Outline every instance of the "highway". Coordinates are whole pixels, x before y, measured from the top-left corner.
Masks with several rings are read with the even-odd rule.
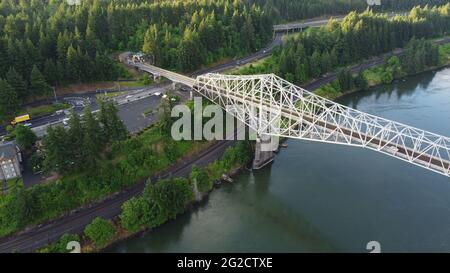
[[[237,60],[232,60],[222,64],[212,67],[200,69],[190,74],[189,76],[194,77],[207,73],[217,73],[225,71],[244,64],[250,63],[263,58],[269,56],[274,48],[281,45],[283,33],[275,32],[273,40],[264,48],[252,54]],[[89,104],[89,105],[93,111],[98,109],[96,94],[101,93],[97,91],[93,91],[81,94],[69,94],[58,97],[58,101],[65,101],[74,106],[75,111],[80,113],[85,105]],[[31,121],[31,128],[40,136],[44,135],[48,125],[61,123],[63,119],[67,118],[67,114],[61,113],[33,119]],[[170,84],[166,83],[155,86],[150,86],[145,88],[131,89],[129,94],[117,97],[116,100],[120,100],[129,95],[132,97],[128,100],[135,102],[138,100],[133,97],[137,97],[148,98],[151,94],[142,97],[143,93],[157,93],[164,92],[164,88],[168,88]],[[127,123],[127,128],[143,128],[149,123],[141,119],[137,119],[134,121],[125,116],[119,114],[122,119],[126,119],[132,123]],[[133,112],[134,107],[124,103],[118,106],[120,112],[124,113],[128,116],[133,115]],[[329,19],[314,19],[312,20],[307,20],[303,23],[306,26],[317,26],[325,24]],[[4,127],[0,125],[0,136],[6,135],[6,131]],[[135,112],[134,115],[138,118],[142,113]],[[79,101],[84,101],[84,104],[80,104]],[[119,90],[114,91],[118,92]]]
[[[200,69],[187,76],[195,77],[199,75],[209,73],[218,73],[243,65],[254,62],[270,55],[273,49],[281,45],[282,41],[283,32],[287,30],[296,30],[300,24],[303,28],[310,27],[318,27],[324,25],[328,22],[329,18],[319,18],[317,19],[310,19],[295,23],[290,23],[274,26],[274,39],[264,48],[252,54],[240,59],[232,60],[222,64],[207,68]],[[72,104],[77,112],[81,112],[83,107],[87,103],[80,105],[78,101],[83,101],[88,102],[93,111],[98,110],[98,105],[96,97],[97,91],[93,91],[82,94],[69,94],[64,96],[58,97],[58,101],[66,101]],[[61,123],[63,119],[67,118],[67,114],[54,114],[48,116],[32,119],[31,126],[39,137],[45,134],[46,128],[49,124],[56,124]],[[138,100],[134,97],[139,97],[143,99],[151,95],[142,96],[143,93],[160,93],[161,89],[168,88],[171,84],[161,84],[156,86],[150,86],[145,88],[129,89],[131,98],[128,100],[134,102]],[[144,128],[147,122],[140,119],[133,120],[127,119],[132,123],[126,126],[130,128]],[[119,106],[119,110],[123,109],[122,113],[126,113],[126,115],[132,115],[133,107],[124,103]],[[0,125],[0,136],[6,135],[6,131],[4,127]],[[119,96],[116,100],[121,100],[128,95]],[[342,20],[342,16],[332,17],[338,20]],[[135,112],[135,117],[140,116],[142,113]],[[317,88],[314,84],[310,90]],[[391,17],[396,14],[390,14]],[[119,90],[114,91],[118,92]]]
[[[0,239],[0,252],[27,252],[44,246],[49,243],[54,242],[61,236],[66,233],[81,233],[85,226],[89,223],[96,217],[101,217],[109,219],[117,216],[120,212],[120,207],[124,202],[132,197],[140,194],[144,186],[144,181],[141,182],[133,187],[104,200],[98,202],[82,209],[76,210],[65,216],[10,236]],[[150,125],[155,121],[155,117],[144,118],[142,115],[144,109],[153,108],[159,104],[159,96],[154,95],[167,87],[171,84],[163,84],[156,87],[151,87],[136,91],[130,99],[133,100],[133,96],[142,96],[142,92],[147,92],[148,96],[138,100],[128,103],[119,104],[119,114],[130,132],[137,131]],[[179,163],[163,174],[160,177],[175,176],[184,176],[189,173],[192,165],[204,166],[220,157],[225,149],[235,143],[231,141],[222,141],[216,143],[208,149],[194,157]],[[246,64],[270,55],[273,48],[281,44],[281,38],[282,34],[277,33],[271,43],[265,48],[251,55],[240,60],[233,60],[224,64],[211,68],[202,69],[191,74],[192,77],[206,73],[216,73],[224,71],[240,65]],[[33,128],[44,125],[49,123],[61,121],[66,115],[54,115],[37,120],[33,120]],[[335,75],[331,75],[314,82],[309,85],[311,90],[325,83],[332,81]],[[186,81],[191,84],[192,78],[186,77],[181,79],[168,75],[178,81]],[[92,111],[98,108],[95,100],[90,99]],[[364,67],[368,67],[376,65],[378,61],[372,61],[372,64],[367,63]],[[323,24],[328,21],[322,19],[320,23]],[[310,24],[317,24],[317,21],[311,21]],[[93,96],[91,95],[87,96],[79,95],[84,98]],[[448,38],[445,42],[450,42]],[[162,72],[153,70],[153,72]]]

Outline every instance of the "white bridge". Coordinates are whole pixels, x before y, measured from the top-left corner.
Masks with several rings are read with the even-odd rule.
[[[450,138],[362,112],[323,98],[292,84],[274,74],[245,76],[236,76],[217,74],[207,74],[199,76],[195,79],[146,64],[136,64],[140,69],[152,73],[156,73],[173,81],[187,85],[209,100],[219,105],[226,110],[231,106],[236,106],[244,111],[234,111],[228,112],[258,133],[259,136],[274,136],[354,146],[371,149],[405,161],[441,174],[450,178]]]

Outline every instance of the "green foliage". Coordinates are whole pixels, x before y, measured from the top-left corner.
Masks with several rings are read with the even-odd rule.
[[[39,173],[43,171],[43,158],[41,154],[36,152],[33,152],[29,158],[29,161],[31,165],[32,169],[35,174]]]
[[[110,143],[126,139],[128,133],[123,123],[119,118],[117,114],[117,108],[112,104],[102,104],[98,120],[94,117],[89,108],[84,108],[84,114],[82,120],[74,111],[71,115],[69,121],[69,129],[59,126],[49,128],[43,142],[45,148],[44,157],[45,159],[44,164],[46,171],[56,171],[63,174],[67,174],[83,170],[94,170],[97,166],[97,162],[101,152],[104,150],[108,143]]]
[[[9,117],[13,117],[16,114],[19,107],[19,100],[16,92],[13,88],[7,81],[0,79],[0,120],[2,120]]]
[[[445,44],[447,45],[441,45],[439,49],[440,55],[439,60],[440,58],[440,63],[441,65],[450,63],[450,44]]]
[[[202,192],[207,192],[211,190],[213,186],[213,181],[209,178],[207,170],[203,168],[200,168],[195,165],[192,168],[190,176],[192,183],[196,184],[199,191]]]
[[[363,11],[367,6],[365,0],[279,0],[230,0],[212,1],[182,0],[84,1],[78,6],[68,5],[66,0],[42,1],[5,1],[1,1],[0,34],[0,78],[7,79],[14,92],[7,93],[10,101],[17,99],[22,102],[51,93],[48,85],[55,86],[69,83],[116,80],[124,72],[111,57],[111,52],[125,50],[144,51],[155,64],[169,69],[195,70],[205,65],[250,53],[265,46],[273,37],[272,26],[274,22],[309,18],[324,15],[345,14],[350,11]],[[287,56],[290,60],[281,72],[283,76],[287,75],[298,82],[303,82],[328,70],[339,63],[346,64],[356,56],[362,57],[378,48],[388,50],[411,35],[419,37],[441,33],[449,27],[441,15],[448,14],[445,9],[439,10],[428,8],[414,9],[407,18],[399,20],[394,24],[385,23],[379,18],[372,19],[353,17],[345,22],[348,26],[340,33],[320,39],[318,43],[309,43],[305,49],[306,55],[293,49]],[[417,5],[442,5],[448,2],[443,0],[386,1],[383,1],[383,8],[410,8]],[[387,35],[391,37],[387,42],[378,35]],[[351,47],[346,49],[347,42]],[[7,111],[6,115],[14,115]],[[390,25],[400,25],[395,28]]]
[[[30,80],[30,84],[29,88],[32,96],[40,96],[47,95],[51,92],[52,88],[48,85],[44,77],[41,73],[36,65],[34,65],[31,71]]]
[[[27,217],[31,216],[32,210],[33,209],[27,206],[27,202],[30,198],[24,188],[23,182],[15,180],[13,181],[8,181],[8,195],[4,197],[0,197],[0,234],[9,232],[13,230],[19,229],[24,227],[27,222]]]
[[[305,83],[314,78],[332,71],[339,67],[343,67],[365,59],[385,53],[406,45],[413,37],[424,38],[432,38],[446,34],[450,23],[450,4],[434,8],[424,7],[414,7],[409,14],[390,18],[386,15],[376,14],[369,10],[362,13],[350,12],[341,23],[331,20],[327,25],[317,29],[300,33],[284,41],[281,50],[275,50],[272,57],[278,65],[274,67],[267,67],[267,71],[259,71],[266,74],[274,71],[283,78],[300,84]],[[415,69],[419,72],[423,67],[438,63],[440,50],[430,44],[410,45],[411,50],[405,52],[405,56],[409,61],[408,68],[403,70],[409,73]],[[389,66],[393,69],[383,76],[384,81],[388,81],[401,75],[398,65],[398,61],[394,58]],[[351,79],[343,68],[340,72],[341,78],[340,82],[343,90],[348,90],[353,88]],[[426,54],[419,53],[416,47],[420,47]]]
[[[382,83],[387,84],[391,83],[392,82],[394,78],[392,72],[388,71],[384,71],[381,76],[381,79]]]
[[[84,231],[85,235],[93,242],[95,246],[100,248],[105,246],[113,237],[116,232],[114,225],[111,222],[101,218],[97,217],[88,225],[86,227]]]
[[[327,85],[322,85],[320,88],[315,91],[316,94],[322,97],[332,100],[342,95],[342,93],[335,88],[332,84],[325,84]],[[338,82],[337,80],[336,82]]]
[[[134,197],[126,202],[122,205],[122,212],[119,217],[120,217],[122,226],[129,232],[137,232],[145,224],[149,222],[145,219],[149,216],[149,207],[147,202],[145,202],[144,198],[138,198]]]
[[[190,181],[184,178],[174,178],[161,180],[155,183],[148,182],[144,190],[142,197],[133,198],[123,204],[120,217],[122,226],[127,230],[131,232],[139,231],[142,228],[151,228],[156,227],[171,219],[175,219],[178,214],[182,213],[186,209],[186,205],[194,201],[194,196],[193,185],[196,183],[200,192],[207,192],[212,188],[214,180],[219,179],[222,174],[228,172],[233,167],[247,163],[252,159],[253,151],[250,141],[242,141],[233,147],[227,148],[222,158],[209,165],[207,169],[200,169],[194,165],[191,172]]]
[[[361,90],[367,90],[368,88],[368,82],[363,73],[361,72],[354,78],[354,82],[356,89]]]
[[[254,155],[252,146],[250,141],[240,141],[236,146],[230,147],[226,149],[222,158],[208,165],[207,169],[209,174],[210,179],[214,181],[218,179],[225,173],[229,172],[233,168],[237,166],[248,164],[252,160]]]
[[[17,144],[24,150],[30,150],[34,145],[37,140],[37,137],[33,131],[28,127],[21,124],[17,124],[13,133],[16,139]]]
[[[279,20],[288,22],[291,21],[316,17],[323,15],[332,15],[345,14],[353,10],[362,11],[367,8],[367,0],[300,0],[254,0],[250,2],[258,3],[263,6],[265,11],[278,21]],[[390,10],[407,10],[419,5],[422,6],[429,5],[427,6],[443,5],[447,4],[449,0],[381,0],[381,6],[372,8],[383,11]]]
[[[344,69],[340,69],[337,76],[337,79],[342,90],[350,90],[354,88],[354,83],[353,76],[351,70],[347,68],[342,68]]]
[[[22,77],[16,70],[14,67],[10,67],[7,74],[6,75],[6,79],[8,83],[9,83],[16,93],[18,98],[22,101],[28,97],[26,82]]]
[[[144,85],[148,85],[151,84],[152,81],[151,80],[148,73],[145,73],[142,77],[141,81]]]
[[[185,207],[189,201],[193,201],[194,196],[191,185],[187,179],[181,178],[172,178],[174,179],[164,180],[160,181],[153,186],[149,187],[153,187],[150,194],[151,199],[162,208],[166,212],[169,219],[175,219],[178,214],[184,211]]]
[[[35,118],[52,114],[59,110],[62,110],[70,108],[70,105],[66,103],[51,103],[53,104],[45,105],[41,105],[34,107],[28,107],[19,112],[18,115],[27,114],[28,114],[32,117]]]
[[[118,110],[113,103],[102,103],[100,110],[99,120],[101,124],[103,140],[109,143],[126,139],[127,135],[128,135],[126,127],[124,123],[120,119],[118,115]]]
[[[160,147],[167,139],[159,134],[158,128],[154,126],[137,136],[121,141],[113,142],[110,153],[106,153],[104,157],[100,156],[97,160],[95,169],[83,167],[77,172],[73,171],[72,159],[69,154],[72,146],[67,143],[68,135],[67,129],[59,126],[51,128],[44,142],[45,163],[50,164],[50,156],[54,162],[60,162],[49,167],[60,169],[64,173],[72,173],[50,183],[37,185],[18,191],[17,195],[11,191],[9,195],[5,197],[0,196],[0,237],[19,229],[26,225],[39,222],[60,216],[75,208],[124,189],[151,175],[164,169],[175,162],[169,160]],[[162,209],[160,205],[152,201],[148,203],[148,215],[143,221],[144,225],[150,227],[157,226],[166,221],[168,218],[166,209]],[[194,146],[195,142],[182,141],[173,142],[179,156],[188,153]],[[21,211],[22,203],[26,209],[25,218],[23,213],[9,213],[13,211]],[[41,165],[40,154],[35,154],[37,165]],[[55,144],[59,149],[47,147],[49,141]],[[83,121],[83,128],[87,122]]]
[[[430,41],[413,39],[405,46],[404,54],[400,57],[394,56],[386,60],[385,61],[384,65],[367,70],[364,72],[364,76],[368,82],[373,85],[383,83],[387,84],[392,82],[394,80],[405,76],[423,71],[428,68],[448,63],[450,53],[447,54],[443,53],[442,47],[440,48],[434,45]]]
[[[157,109],[158,113],[158,121],[159,119],[158,125],[161,135],[165,136],[169,136],[171,135],[171,131],[172,125],[175,119],[171,117],[171,112],[173,105],[170,99],[168,97],[166,98],[161,100],[160,104]]]
[[[400,60],[397,56],[392,56],[394,57],[389,58],[387,62],[385,62],[385,69],[388,73],[392,75],[393,78],[398,78],[402,76],[403,75],[402,66]]]
[[[52,244],[38,251],[41,253],[67,253],[71,252],[67,248],[68,243],[72,241],[79,242],[80,242],[80,236],[76,234],[69,234],[65,233],[58,241],[58,242]]]
[[[188,203],[193,201],[194,195],[192,188],[188,180],[183,178],[174,178],[172,179],[162,180],[155,184],[147,183],[142,197],[134,198],[124,203],[120,217],[122,225],[125,229],[131,232],[135,232],[139,230],[143,227],[151,228],[159,226],[169,219],[175,219],[178,214],[184,212],[185,208]]]
[[[429,41],[412,39],[406,47],[401,59],[401,69],[407,73],[412,74],[423,71],[426,68],[435,66],[439,65],[440,61],[440,55],[438,46],[434,45]]]
[[[364,90],[368,88],[369,81],[372,84],[389,84],[395,79],[397,79],[409,74],[420,72],[427,68],[439,65],[441,63],[442,53],[439,52],[439,48],[431,43],[430,41],[423,40],[417,40],[413,38],[406,46],[404,52],[401,58],[394,56],[387,58],[382,66],[376,67],[368,70],[363,73],[359,73],[355,78],[348,69],[341,69],[338,74],[338,82],[343,92],[349,91],[353,89],[360,90]],[[325,97],[329,99],[333,99],[341,95],[338,91],[339,89],[335,88],[331,85],[325,85],[316,90],[316,94]]]

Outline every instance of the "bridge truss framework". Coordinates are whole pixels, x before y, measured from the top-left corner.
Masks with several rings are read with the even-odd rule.
[[[267,135],[353,146],[371,149],[405,161],[441,174],[450,178],[450,138],[422,130],[417,128],[362,112],[323,98],[295,85],[273,74],[245,76],[239,76],[216,74],[206,74],[197,77],[196,81],[193,86],[195,90],[208,99],[216,103],[261,135]],[[240,111],[230,111],[230,107],[241,109]]]

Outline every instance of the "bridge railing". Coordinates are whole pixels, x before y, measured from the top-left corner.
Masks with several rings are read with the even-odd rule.
[[[263,134],[362,147],[384,153],[445,175],[450,177],[450,139],[446,137],[397,122],[362,112],[323,98],[290,83],[283,79],[272,74],[264,75],[240,76],[213,74],[207,74],[197,78],[195,89],[208,98],[221,105],[226,109],[225,105],[240,105],[244,113],[233,113],[236,117],[256,131]],[[266,115],[260,114],[266,112],[279,119],[268,120]]]

